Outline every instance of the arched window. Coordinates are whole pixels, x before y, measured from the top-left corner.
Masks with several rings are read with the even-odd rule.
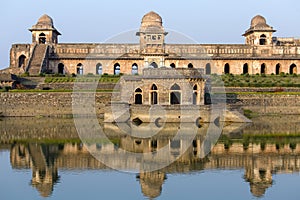
[[[230,66],[227,62],[224,67],[224,72],[225,74],[229,74],[230,72]]]
[[[279,75],[281,72],[281,65],[278,63],[276,66],[276,71],[275,69],[276,75]]]
[[[135,62],[132,66],[132,75],[134,75],[138,74],[138,66]]]
[[[83,75],[83,66],[80,62],[77,66],[77,74],[79,75]]]
[[[197,105],[198,99],[198,88],[197,83],[195,86],[194,84],[193,91],[193,105]]]
[[[193,64],[191,63],[189,63],[188,66],[188,68],[193,68]]]
[[[266,35],[262,34],[260,37],[259,44],[262,45],[266,45],[267,41],[266,43],[267,39],[266,41]]]
[[[58,74],[64,74],[64,64],[63,63],[59,63],[58,66]]]
[[[248,68],[248,64],[246,62],[243,66],[243,74],[245,74],[249,73]]]
[[[43,33],[42,32],[39,36],[39,44],[45,44],[46,42],[46,35]]]
[[[211,73],[211,64],[209,63],[207,63],[205,67],[205,73],[208,75],[212,74]]]
[[[172,105],[181,104],[181,91],[180,91],[181,89],[179,85],[175,84],[169,89],[171,90],[170,93],[170,104]]]
[[[142,90],[139,88],[138,87],[135,91],[135,104],[142,104]]]
[[[266,66],[264,62],[261,66],[261,74],[266,74]]]
[[[18,63],[18,67],[20,68],[22,68],[20,67],[25,68],[25,64],[26,56],[22,55],[20,57],[19,55]]]
[[[176,65],[173,63],[171,63],[170,66],[172,68],[176,68]]]
[[[153,61],[150,65],[150,68],[158,68],[158,65],[154,62]]]
[[[297,66],[294,64],[293,63],[290,67],[289,72],[291,74],[297,74]]]
[[[150,101],[151,105],[154,105],[158,104],[158,89],[156,85],[154,83],[151,87],[150,94]]]
[[[118,63],[117,62],[114,66],[114,75],[119,75],[120,73],[120,64]]]
[[[98,75],[102,75],[103,71],[101,62],[100,64],[99,62],[96,66],[96,74]]]

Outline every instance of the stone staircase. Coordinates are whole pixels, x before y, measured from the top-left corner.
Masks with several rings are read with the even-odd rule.
[[[45,59],[48,46],[49,45],[43,44],[37,44],[35,48],[31,58],[30,57],[30,62],[26,71],[29,72],[30,75],[39,75],[42,70],[43,64]]]

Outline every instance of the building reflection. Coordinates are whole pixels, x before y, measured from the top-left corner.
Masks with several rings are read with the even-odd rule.
[[[172,140],[173,135],[171,130],[179,130],[174,125],[161,135],[150,138],[140,139],[126,135],[119,135],[114,132],[111,139],[115,143],[93,143],[86,145],[79,143],[52,144],[48,145],[42,144],[20,144],[16,143],[11,145],[11,164],[14,169],[32,169],[32,174],[31,185],[38,190],[41,196],[46,197],[51,196],[55,184],[59,183],[59,170],[65,169],[70,170],[101,170],[109,168],[89,154],[88,148],[96,150],[108,156],[123,149],[134,152],[155,154],[160,148],[167,146],[169,151],[169,156],[173,156],[177,158],[175,162],[160,170],[156,170],[151,172],[145,171],[141,171],[136,177],[141,186],[141,191],[146,197],[153,198],[160,196],[164,183],[167,179],[168,174],[173,174],[195,172],[200,172],[204,170],[216,169],[221,170],[237,170],[244,169],[244,180],[249,183],[251,192],[254,196],[259,197],[263,196],[268,188],[272,187],[273,183],[273,175],[277,173],[292,173],[300,171],[300,143],[292,143],[278,144],[271,142],[257,143],[259,142],[249,142],[246,144],[240,141],[228,143],[220,141],[213,147],[210,153],[206,157],[200,158],[203,151],[203,143],[205,136],[202,130],[198,130],[196,136],[186,151],[182,152],[182,147],[186,142],[184,137],[177,140]],[[142,161],[137,158],[124,161],[112,156],[109,158],[120,165],[126,164],[128,168],[136,166]],[[109,127],[110,133],[113,127]]]

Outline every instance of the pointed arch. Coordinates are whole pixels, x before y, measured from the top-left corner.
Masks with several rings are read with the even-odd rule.
[[[181,89],[179,85],[175,83],[175,84],[171,86],[170,91],[170,104],[173,105],[181,104]]]
[[[247,64],[246,62],[243,66],[243,74],[248,74],[249,72],[248,62]]]
[[[193,87],[193,105],[197,105],[198,99],[198,86],[196,83]]]
[[[58,66],[58,74],[64,74],[64,64],[63,63],[59,63]]]
[[[42,34],[39,34],[39,44],[45,44],[46,42],[46,35],[44,33],[40,33]]]
[[[158,66],[156,62],[153,62],[150,64],[150,68],[158,68]]]
[[[170,89],[173,90],[180,90],[181,89],[179,85],[175,83],[176,84],[172,85]]]
[[[277,65],[276,63],[276,67],[275,71],[276,75],[279,75],[281,72],[281,66],[279,62]]]
[[[114,66],[114,75],[120,75],[120,68],[121,68],[119,63],[115,63]]]
[[[135,98],[135,104],[142,104],[143,100],[142,90],[139,88],[138,87],[135,91],[135,96],[134,94]]]
[[[171,63],[170,66],[172,68],[176,68],[176,65],[173,63]]]
[[[132,69],[131,74],[134,75],[138,74],[138,66],[135,62],[132,66]]]
[[[103,74],[103,70],[101,62],[100,64],[99,62],[96,66],[96,74],[98,75],[102,75]]]
[[[267,70],[266,65],[264,62],[261,66],[261,72],[259,73],[263,74],[266,74]]]
[[[259,43],[261,45],[266,45],[267,43],[267,38],[265,34],[263,34],[260,36]]]
[[[18,61],[18,67],[21,68],[25,68],[25,64],[26,56],[22,54],[22,55],[19,56]]]
[[[150,103],[151,105],[155,105],[158,104],[158,86],[157,88],[156,84],[152,84],[150,91]]]
[[[295,64],[291,64],[289,69],[289,73],[292,74],[297,74],[297,66]]]
[[[225,74],[229,74],[230,72],[230,67],[229,63],[226,63],[224,67],[224,72]]]
[[[82,63],[78,63],[80,64],[77,64],[77,74],[79,75],[83,75],[84,71]]]
[[[209,63],[207,63],[205,67],[205,71],[206,75],[210,75],[211,73],[211,64]]]

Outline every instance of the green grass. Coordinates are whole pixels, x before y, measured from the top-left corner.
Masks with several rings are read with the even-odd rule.
[[[288,74],[280,75],[267,75],[263,74],[259,75],[251,75],[247,74],[243,75],[239,75],[227,74],[219,76],[214,74],[215,75],[211,75],[212,82],[212,86],[220,84],[220,77],[224,83],[225,88],[226,87],[300,87],[300,76],[294,74],[292,75],[286,75]]]

